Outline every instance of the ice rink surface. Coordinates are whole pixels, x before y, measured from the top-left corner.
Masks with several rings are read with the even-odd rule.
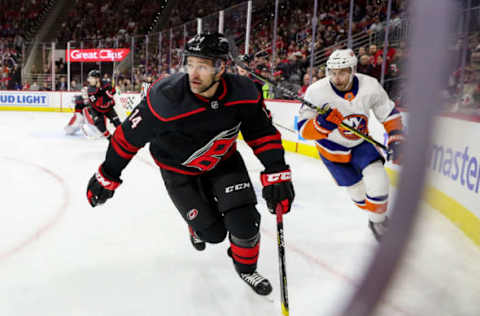
[[[86,201],[86,184],[103,160],[107,146],[106,140],[93,140],[80,136],[65,136],[62,129],[72,114],[0,112],[0,316],[46,315],[51,316],[145,316],[149,315],[214,316],[280,315],[275,219],[267,211],[263,200],[258,175],[262,168],[248,147],[241,143],[239,147],[244,156],[259,198],[258,208],[262,216],[262,232],[261,253],[258,270],[271,280],[275,291],[268,297],[259,297],[239,279],[226,252],[228,244],[208,245],[205,252],[196,252],[189,243],[186,225],[168,198],[158,169],[144,148],[129,164],[122,175],[123,182],[113,198],[101,207],[91,208]],[[292,212],[285,216],[285,227],[290,306],[290,315],[335,315],[354,291],[377,246],[367,226],[367,215],[353,206],[345,192],[337,187],[319,160],[287,153],[287,160],[293,172],[296,196]],[[382,301],[378,314],[391,316],[436,315],[480,316],[480,250],[451,223],[435,211],[425,207],[395,285]]]

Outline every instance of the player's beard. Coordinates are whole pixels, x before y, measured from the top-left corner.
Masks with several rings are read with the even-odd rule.
[[[210,88],[215,78],[213,74],[212,76],[207,79],[195,78],[189,78],[189,83],[191,91],[196,94],[200,94],[204,92]]]
[[[345,91],[349,90],[351,86],[350,87],[350,82],[348,81],[342,84],[343,85],[336,84],[334,83],[335,88],[336,88],[340,91]]]

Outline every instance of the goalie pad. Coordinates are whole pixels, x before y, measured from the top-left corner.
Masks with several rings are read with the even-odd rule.
[[[85,122],[85,120],[83,116],[79,113],[74,113],[67,125],[64,128],[66,135],[72,135],[74,134],[81,129],[82,126]]]

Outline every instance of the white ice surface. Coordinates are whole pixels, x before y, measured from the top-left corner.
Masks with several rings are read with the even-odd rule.
[[[91,209],[86,200],[86,184],[104,157],[107,144],[106,140],[88,140],[80,136],[70,137],[63,135],[63,128],[71,114],[0,112],[0,316],[48,315],[53,316],[211,315],[246,316],[280,315],[275,219],[266,211],[257,174],[263,169],[246,145],[240,145],[259,198],[258,208],[262,215],[262,233],[261,254],[258,270],[270,279],[275,290],[267,299],[256,295],[236,276],[230,259],[226,255],[227,242],[217,245],[208,245],[205,252],[195,252],[189,243],[186,226],[167,196],[160,174],[144,148],[127,167],[122,176],[124,183],[104,206]],[[346,193],[337,187],[320,161],[288,153],[287,159],[293,171],[297,196],[291,213],[285,216],[290,307],[290,315],[334,315],[353,292],[376,247],[376,243],[367,228],[367,216],[353,206]],[[480,251],[463,234],[441,215],[427,207],[406,258],[398,282],[383,301],[379,309],[381,315],[479,315]]]

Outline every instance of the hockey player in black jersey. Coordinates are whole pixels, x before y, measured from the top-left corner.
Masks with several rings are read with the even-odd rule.
[[[116,92],[115,88],[110,83],[101,80],[101,74],[99,70],[91,70],[88,75],[87,80],[89,85],[88,90],[88,106],[83,109],[83,114],[88,123],[95,125],[98,129],[106,138],[110,139],[111,136],[106,126],[106,117],[110,120],[115,127],[119,126],[121,122],[114,108],[115,102],[113,97]]]
[[[184,56],[187,73],[177,73],[154,83],[149,89],[147,95],[113,135],[104,161],[88,183],[87,196],[89,203],[93,206],[101,204],[111,197],[121,183],[120,177],[122,171],[139,149],[149,142],[151,155],[159,167],[169,195],[178,210],[189,226],[191,240],[197,250],[203,250],[206,243],[220,243],[228,236],[230,243],[228,252],[240,277],[258,294],[267,296],[272,290],[270,282],[256,271],[260,242],[260,216],[255,206],[257,202],[254,190],[242,157],[235,147],[239,131],[265,168],[261,175],[263,190],[262,194],[271,212],[280,204],[283,213],[289,212],[294,195],[290,169],[285,162],[281,138],[264,109],[262,98],[252,81],[245,77],[224,73],[229,54],[229,44],[225,37],[218,33],[204,33],[195,36],[185,45]]]

